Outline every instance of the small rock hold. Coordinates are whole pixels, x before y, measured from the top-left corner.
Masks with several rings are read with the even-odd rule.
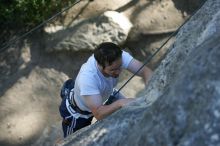
[[[161,84],[165,85],[163,84],[165,83],[164,80],[161,79],[160,83],[161,81]]]
[[[214,115],[217,119],[218,118],[220,117],[220,112],[218,110],[214,110]]]
[[[214,134],[211,136],[211,140],[214,141],[218,141],[219,139],[219,138],[218,134]]]
[[[21,135],[19,138],[20,142],[23,138]]]
[[[11,124],[9,123],[7,123],[7,127],[8,129],[11,128]]]
[[[184,10],[183,15],[183,17],[187,17],[187,14]]]
[[[165,16],[163,16],[163,19],[166,20],[168,18]]]

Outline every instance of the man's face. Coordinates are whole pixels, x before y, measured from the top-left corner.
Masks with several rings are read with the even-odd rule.
[[[121,58],[115,61],[110,65],[105,65],[107,66],[103,69],[102,70],[102,74],[103,72],[104,76],[109,77],[117,78],[121,72],[122,61]]]

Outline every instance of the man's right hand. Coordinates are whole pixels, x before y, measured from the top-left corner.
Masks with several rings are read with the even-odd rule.
[[[83,96],[86,102],[86,104],[90,109],[94,116],[97,120],[100,120],[111,114],[122,107],[130,103],[135,100],[132,98],[126,98],[120,99],[108,105],[102,105],[102,97],[99,95],[93,95],[91,96]]]

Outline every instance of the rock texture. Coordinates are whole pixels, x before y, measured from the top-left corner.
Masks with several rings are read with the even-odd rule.
[[[161,146],[165,145],[170,146],[216,146],[220,145],[220,129],[219,125],[220,119],[220,76],[219,78],[220,67],[218,64],[220,56],[220,44],[219,46],[220,32],[219,28],[220,20],[220,1],[216,0],[208,0],[205,4],[184,26],[177,35],[176,40],[166,57],[156,71],[148,87],[144,92],[144,96],[136,100],[136,102],[128,106],[113,114],[107,118],[92,125],[84,128],[65,139],[61,145],[72,145],[76,146],[81,145],[97,146],[118,145],[132,145],[130,146],[138,145]]]
[[[36,140],[38,136],[40,136],[39,132],[44,130],[47,125],[52,125],[54,121],[60,120],[62,119],[56,116],[58,110],[58,106],[60,101],[58,90],[60,89],[60,84],[69,77],[64,74],[56,71],[52,69],[43,69],[39,67],[35,67],[30,74],[22,78],[11,87],[11,89],[4,93],[4,98],[0,98],[0,110],[2,114],[0,116],[0,127],[1,131],[0,136],[0,144],[5,146],[6,145],[15,145],[20,146],[29,145],[33,142],[29,139],[32,137]],[[56,138],[62,135],[61,127],[60,129],[60,134],[53,137]],[[45,99],[46,96],[51,97]],[[59,78],[56,77],[59,76]]]
[[[177,72],[178,79],[173,81],[173,82],[170,86],[156,102],[148,110],[137,126],[135,126],[129,130],[132,134],[125,138],[128,140],[125,142],[120,141],[120,145],[136,145],[143,144],[151,146],[165,145],[192,146],[219,145],[220,141],[219,137],[220,129],[218,125],[220,121],[220,91],[219,93],[220,81],[219,75],[220,67],[217,65],[219,60],[220,54],[219,50],[220,46],[218,42],[220,35],[218,36],[213,36],[199,46],[190,54],[182,67],[182,72]]]
[[[74,22],[71,27],[68,28],[64,30],[61,30],[55,33],[51,33],[48,42],[47,50],[50,51],[57,51],[64,50],[77,51],[94,50],[96,46],[103,42],[107,41],[116,43],[117,44],[123,44],[125,41],[132,26],[131,22],[122,14],[119,13],[115,11],[108,11],[103,14],[97,17],[84,20],[79,20],[78,22]]]

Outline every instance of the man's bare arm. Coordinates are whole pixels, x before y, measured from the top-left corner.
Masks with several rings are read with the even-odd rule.
[[[99,95],[91,95],[89,96],[84,96],[85,100],[86,98],[86,103],[88,107],[89,107],[92,112],[94,116],[97,120],[100,120],[111,114],[119,109],[132,101],[134,100],[130,98],[120,99],[116,101],[109,105],[102,105],[102,97]]]
[[[139,76],[143,78],[145,83],[146,86],[148,82],[151,78],[153,73],[151,69],[146,66],[145,66],[136,74]],[[133,73],[136,73],[138,69],[140,69],[141,66],[142,68],[143,63],[135,59],[133,59],[130,63],[128,67],[128,70]]]

